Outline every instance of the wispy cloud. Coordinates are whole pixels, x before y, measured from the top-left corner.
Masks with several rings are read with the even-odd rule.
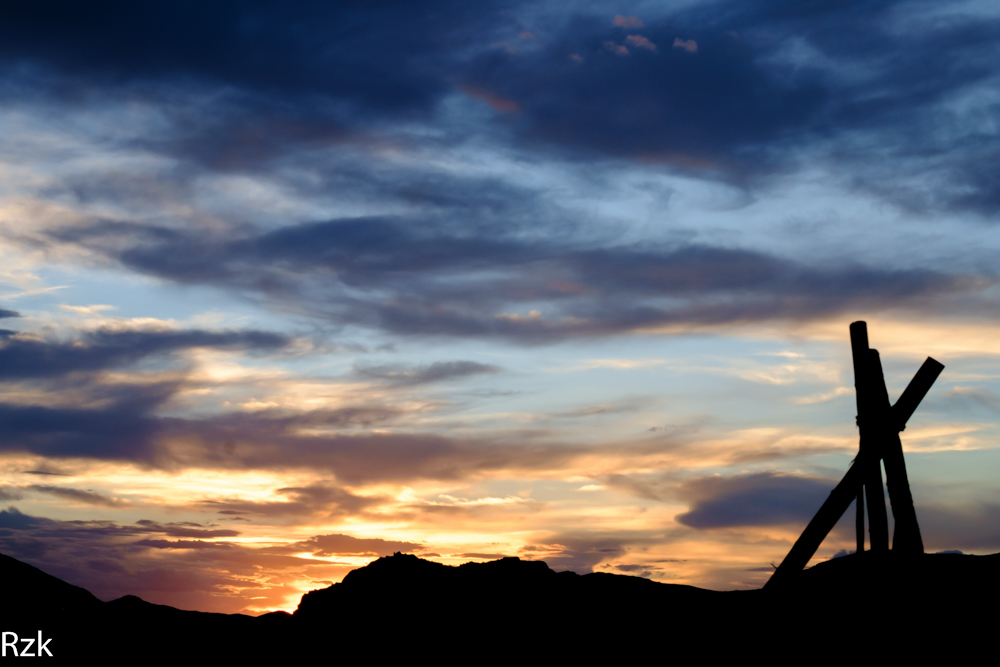
[[[361,379],[382,381],[395,386],[406,387],[446,381],[478,375],[499,373],[501,369],[497,366],[470,361],[446,361],[433,363],[423,366],[412,366],[397,364],[366,366],[355,365],[354,374]]]
[[[693,40],[683,40],[678,37],[673,40],[673,47],[681,49],[690,53],[696,53],[698,50],[698,44]]]
[[[658,47],[647,38],[641,35],[627,35],[626,41],[636,47],[654,52],[658,51]]]

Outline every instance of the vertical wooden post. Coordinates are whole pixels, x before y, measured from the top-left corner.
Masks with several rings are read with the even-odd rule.
[[[875,551],[887,551],[889,546],[888,523],[880,460],[882,456],[877,424],[886,417],[878,412],[878,404],[872,398],[878,394],[874,391],[866,323],[860,320],[850,325],[858,415],[857,420],[860,432],[860,449],[866,462],[865,469],[860,473],[865,484],[868,515],[870,550]]]
[[[864,500],[863,485],[859,487],[856,502],[856,553],[860,554],[864,552],[865,539],[864,532],[865,528],[864,509]]]

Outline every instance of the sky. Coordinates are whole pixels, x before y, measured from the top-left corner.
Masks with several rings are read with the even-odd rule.
[[[760,587],[850,464],[858,445],[848,325],[864,319],[894,401],[928,355],[946,368],[901,435],[926,550],[1000,551],[1000,291],[996,260],[1000,245],[1000,7],[994,2],[684,0],[680,2],[517,0],[147,2],[34,0],[3,3],[0,21],[0,550],[109,600],[127,594],[187,609],[251,613],[294,608],[303,592],[327,586],[375,558],[401,550],[452,565],[509,556],[545,560],[553,569],[618,573],[721,590]],[[853,508],[817,551],[813,564],[854,548]]]

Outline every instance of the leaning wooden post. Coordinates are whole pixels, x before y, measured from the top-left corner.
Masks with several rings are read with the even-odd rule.
[[[869,348],[866,322],[861,321],[850,324],[852,355],[855,377],[857,412],[857,422],[860,433],[860,452],[865,455],[866,467],[860,472],[865,485],[868,516],[870,550],[875,551],[887,551],[889,546],[888,523],[880,460],[882,456],[881,449],[881,431],[878,426],[887,416],[879,408]]]
[[[806,566],[823,541],[855,499],[862,484],[862,472],[869,463],[863,453],[858,455],[841,481],[833,490],[763,588],[776,590],[787,584],[792,578]]]
[[[880,426],[882,431],[883,457],[886,473],[886,482],[895,523],[892,547],[893,552],[912,554],[923,554],[923,544],[910,490],[899,432],[903,430],[907,421],[944,367],[929,356],[895,405],[890,408],[878,353],[873,351],[871,365],[876,373],[875,386],[882,389],[877,399],[884,407],[884,418]]]

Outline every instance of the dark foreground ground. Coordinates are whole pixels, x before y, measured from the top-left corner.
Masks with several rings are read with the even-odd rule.
[[[55,660],[96,658],[110,664],[138,661],[158,663],[180,658],[294,663],[381,662],[386,660],[503,662],[548,659],[591,663],[626,659],[660,663],[676,660],[752,659],[787,664],[905,658],[912,660],[965,660],[984,650],[992,653],[1000,636],[1000,555],[929,554],[910,559],[868,553],[830,560],[801,573],[788,590],[718,592],[621,575],[556,573],[540,561],[502,560],[451,567],[407,555],[387,556],[348,574],[342,583],[305,594],[295,614],[275,613],[257,617],[192,612],[151,604],[129,595],[109,603],[10,557],[0,556],[0,631],[52,640],[46,645]]]

